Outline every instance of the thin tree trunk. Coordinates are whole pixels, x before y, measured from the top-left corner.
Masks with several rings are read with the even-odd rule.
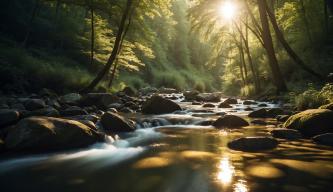
[[[90,55],[91,53],[90,62],[90,66],[93,66],[94,58],[94,52],[95,36],[94,20],[94,11],[93,6],[92,4],[90,8],[91,18],[91,51]]]
[[[22,43],[22,47],[26,47],[30,36],[31,34],[32,27],[33,23],[34,20],[36,15],[37,15],[37,11],[39,6],[40,0],[35,0],[34,8],[33,9],[29,22],[27,27],[27,31],[24,39]]]
[[[268,57],[269,61],[269,64],[271,69],[273,81],[276,87],[278,92],[282,92],[287,91],[287,87],[285,83],[284,79],[281,73],[275,53],[271,34],[268,21],[266,7],[266,0],[257,0],[262,28],[262,34],[263,40]]]
[[[238,59],[240,59],[239,66],[242,80],[243,84],[244,87],[245,85],[246,87],[247,83],[245,79],[243,67],[244,63],[244,58],[242,54],[241,53],[241,49],[239,49],[239,54],[240,58]]]
[[[289,56],[293,59],[295,63],[299,66],[305,71],[321,80],[324,80],[324,78],[318,73],[313,70],[307,66],[304,62],[296,53],[290,46],[289,44],[284,37],[283,33],[282,32],[279,27],[275,18],[275,15],[267,9],[267,12],[276,34],[277,38],[287,52]]]
[[[312,35],[311,31],[309,27],[309,23],[307,18],[306,15],[306,11],[305,7],[304,2],[303,0],[300,0],[301,10],[301,12],[303,16],[303,20],[305,27],[306,32],[309,39],[310,44],[313,44]]]
[[[121,40],[123,37],[125,26],[126,20],[127,20],[132,6],[133,0],[127,0],[126,7],[122,16],[121,20],[114,45],[111,55],[108,60],[106,64],[103,69],[99,72],[95,79],[83,90],[81,91],[86,92],[93,90],[97,85],[104,77],[109,71],[112,66],[112,65],[117,57],[119,49],[121,48]]]

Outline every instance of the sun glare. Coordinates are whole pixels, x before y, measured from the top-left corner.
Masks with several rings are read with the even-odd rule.
[[[229,1],[225,1],[227,2],[224,2],[221,6],[219,10],[220,13],[223,18],[227,20],[231,20],[235,17],[237,9],[237,8],[236,4]]]

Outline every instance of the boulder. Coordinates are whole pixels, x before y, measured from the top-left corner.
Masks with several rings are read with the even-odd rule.
[[[314,137],[313,138],[314,142],[315,142],[322,145],[333,146],[333,133],[327,133],[325,134],[318,135]]]
[[[261,120],[252,120],[251,122],[252,124],[261,125],[267,125],[267,123],[265,121]]]
[[[108,93],[89,93],[85,95],[82,97],[80,104],[84,106],[92,106],[94,105],[101,109],[107,109],[111,104],[115,103],[119,103],[121,102],[120,98],[115,95]]]
[[[202,107],[207,108],[215,108],[215,105],[211,103],[207,103],[203,105],[202,106]]]
[[[196,100],[197,96],[199,95],[199,91],[194,90],[192,91],[187,91],[183,92],[183,94],[185,98],[185,100],[189,101]]]
[[[225,115],[225,116],[218,118],[213,124],[214,127],[219,128],[240,128],[238,127],[248,126],[249,124],[247,121],[240,117],[233,115]]]
[[[273,137],[276,138],[284,139],[293,140],[301,139],[302,137],[301,133],[299,131],[291,129],[279,128],[277,129],[275,129],[270,132]]]
[[[4,109],[0,109],[0,128],[6,126],[16,123],[19,120],[20,116],[19,112],[15,110]]]
[[[48,107],[46,108],[41,109],[32,111],[26,111],[22,112],[22,117],[24,118],[34,116],[44,116],[55,117],[59,117],[60,115],[59,111],[52,107]]]
[[[101,118],[101,123],[103,127],[103,129],[107,132],[130,132],[135,130],[136,129],[134,123],[115,113],[109,112],[107,112],[103,114]]]
[[[267,113],[266,109],[260,109],[253,111],[247,115],[250,117],[253,118],[265,118],[267,114]]]
[[[57,118],[51,117],[31,117],[29,118],[23,119],[14,127],[10,129],[6,138],[5,137],[5,142],[6,148],[11,150],[18,151],[28,151],[26,150],[37,151],[64,150],[85,147],[94,143],[102,140],[102,136],[98,133],[87,126],[77,121]]]
[[[247,100],[243,102],[243,105],[255,105],[258,103],[256,102]]]
[[[199,93],[196,97],[197,102],[198,101],[209,102],[220,102],[221,98],[221,93]]]
[[[233,107],[229,104],[223,102],[221,103],[220,103],[218,107],[221,108],[231,108]]]
[[[232,141],[228,143],[228,147],[231,149],[239,151],[252,152],[270,150],[275,148],[278,146],[278,142],[276,139],[268,137],[244,137]]]
[[[278,115],[282,115],[284,114],[284,110],[280,108],[270,108],[272,109],[267,109],[266,117],[269,118],[274,118]]]
[[[299,131],[305,136],[310,137],[326,133],[332,133],[333,131],[333,111],[326,109],[311,109],[296,114],[291,116],[284,124],[284,127],[291,129],[295,129]]]
[[[39,99],[29,99],[24,103],[25,109],[32,111],[44,108],[46,107],[46,105],[44,101],[45,100]]]
[[[238,104],[238,103],[237,99],[231,98],[227,98],[227,99],[223,101],[223,103],[228,104]]]
[[[160,114],[171,113],[180,110],[182,110],[180,106],[176,103],[170,100],[166,99],[163,98],[163,97],[155,95],[156,96],[153,96],[145,102],[143,103],[142,108],[142,112],[146,114]]]
[[[324,109],[333,110],[333,103],[329,103],[331,104],[324,105],[318,108],[320,109]]]
[[[85,110],[79,107],[75,106],[71,106],[71,107],[66,108],[68,109],[62,110],[60,112],[61,116],[71,116],[84,115],[88,115],[88,112]]]
[[[125,87],[122,91],[125,95],[132,96],[134,96],[136,93],[134,89],[130,87]]]
[[[85,120],[93,122],[93,123],[97,123],[97,122],[100,118],[98,116],[94,115],[76,115],[78,116],[67,117],[67,119],[78,120]]]
[[[80,94],[76,93],[69,93],[71,94],[67,94],[61,97],[60,98],[59,100],[61,103],[74,105],[78,104],[82,98],[82,96]]]

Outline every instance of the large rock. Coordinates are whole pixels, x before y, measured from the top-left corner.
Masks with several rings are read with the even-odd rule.
[[[49,117],[32,117],[21,120],[15,127],[10,129],[6,138],[5,139],[5,144],[7,149],[18,151],[24,150],[39,151],[59,150],[70,149],[85,147],[94,143],[102,140],[102,136],[87,126],[77,121],[57,118]]]
[[[222,127],[231,128],[237,128],[245,126],[247,126],[250,124],[247,121],[240,117],[233,115],[226,115],[222,117],[221,117],[214,122],[213,125],[214,127],[219,128],[224,128]]]
[[[329,103],[331,104],[324,105],[319,108],[320,109],[324,109],[333,110],[333,103]]]
[[[64,110],[61,110],[60,113],[62,116],[71,116],[84,115],[88,115],[88,112],[85,110],[79,107],[75,106],[71,106]]]
[[[313,136],[322,134],[327,133],[332,133],[333,131],[333,111],[325,109],[311,109],[296,114],[291,116],[284,124],[284,127],[298,130],[305,136],[311,137]]]
[[[197,96],[199,95],[199,91],[194,90],[192,91],[187,91],[183,92],[183,94],[185,98],[186,101],[191,101],[196,100]]]
[[[19,112],[15,110],[4,109],[0,109],[0,128],[4,126],[6,126],[14,123],[18,121],[20,116]]]
[[[23,118],[27,117],[36,116],[41,116],[56,117],[60,116],[60,115],[59,111],[52,107],[48,107],[46,108],[40,109],[33,111],[26,111],[22,112],[22,114]]]
[[[202,107],[207,108],[215,108],[215,105],[211,103],[207,103],[203,105],[202,106]]]
[[[325,134],[318,135],[314,137],[313,136],[313,140],[317,143],[323,145],[333,146],[333,133],[327,133]]]
[[[278,116],[278,115],[282,115],[284,114],[284,110],[280,108],[270,108],[272,109],[267,109],[266,117],[269,118],[274,118]]]
[[[44,101],[45,100],[39,99],[28,99],[24,104],[25,108],[28,110],[32,111],[44,108],[46,107],[46,105]]]
[[[80,103],[84,106],[90,106],[94,105],[101,109],[107,109],[111,104],[116,103],[120,103],[121,101],[118,96],[108,93],[89,93],[85,95],[84,95]]]
[[[221,93],[199,93],[196,97],[197,102],[198,101],[209,102],[220,102],[221,98]]]
[[[280,129],[275,129],[270,132],[273,137],[276,138],[291,140],[295,140],[303,138],[302,137],[301,133],[299,131],[291,129],[279,128]]]
[[[103,127],[106,132],[127,132],[134,131],[135,129],[134,123],[115,113],[109,112],[105,112],[101,118],[101,123]]]
[[[82,98],[82,96],[80,94],[76,93],[70,93],[65,95],[61,97],[60,97],[59,101],[62,103],[69,104],[73,104],[71,105],[75,104],[74,105],[79,103]]]
[[[253,111],[247,115],[250,117],[253,118],[265,118],[267,114],[267,110],[265,109],[260,109]]]
[[[142,108],[142,112],[146,114],[160,114],[171,113],[176,111],[181,110],[181,107],[176,103],[170,100],[164,98],[160,96],[154,95],[156,96],[153,96],[145,102],[143,103]]]
[[[278,142],[276,139],[268,137],[244,137],[232,141],[228,143],[228,147],[231,149],[240,151],[253,152],[259,151],[270,150],[275,148],[278,146]]]
[[[230,104],[222,102],[223,103],[220,103],[218,107],[221,108],[232,108],[232,106]]]
[[[231,105],[229,104],[238,104],[238,103],[237,99],[231,98],[227,98],[227,99],[223,101],[223,103]]]

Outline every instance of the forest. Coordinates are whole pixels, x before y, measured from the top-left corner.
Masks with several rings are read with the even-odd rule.
[[[0,187],[7,191],[94,191],[101,190],[130,192],[170,191],[281,192],[331,191],[333,183],[333,0],[0,0]],[[18,185],[12,185],[14,180],[20,180]]]

